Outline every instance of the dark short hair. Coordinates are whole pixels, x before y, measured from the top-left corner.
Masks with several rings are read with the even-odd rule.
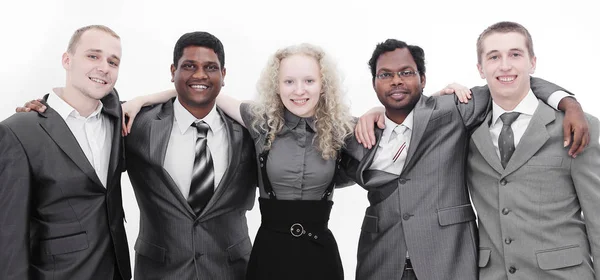
[[[488,36],[494,33],[505,33],[514,32],[522,34],[525,38],[529,56],[532,58],[535,56],[533,47],[533,43],[532,38],[529,32],[525,27],[520,24],[515,22],[503,21],[494,24],[485,29],[479,36],[477,40],[477,50],[478,64],[481,64],[481,59],[483,52],[483,40]]]
[[[225,59],[224,48],[222,42],[218,38],[211,34],[207,32],[198,31],[184,34],[179,38],[175,46],[173,56],[173,63],[176,69],[178,64],[178,62],[183,55],[183,52],[186,47],[193,46],[205,47],[211,49],[216,53],[220,63],[221,68],[223,68],[225,64]]]
[[[426,71],[424,50],[420,47],[415,45],[409,45],[402,41],[394,39],[387,39],[386,41],[378,44],[377,45],[368,63],[369,67],[371,71],[373,82],[374,82],[376,74],[377,61],[380,56],[385,53],[393,51],[397,49],[409,48],[408,49],[416,64],[419,75],[424,76]]]

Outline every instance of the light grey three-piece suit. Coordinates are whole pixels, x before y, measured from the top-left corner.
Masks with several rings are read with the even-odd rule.
[[[127,168],[136,196],[140,210],[140,230],[135,246],[136,255],[134,275],[136,279],[171,279],[175,280],[194,279],[243,279],[251,249],[245,213],[252,208],[255,199],[257,170],[253,142],[247,130],[217,109],[225,125],[229,142],[229,156],[227,169],[209,202],[199,215],[196,215],[169,174],[164,168],[163,164],[173,124],[173,98],[165,103],[145,108],[138,114],[130,135],[126,137],[127,159]]]
[[[401,174],[392,174],[382,171],[368,169],[374,159],[376,148],[369,150],[363,149],[355,142],[350,142],[346,150],[351,154],[343,158],[342,164],[349,176],[368,191],[368,198],[371,205],[366,210],[359,242],[356,279],[401,279],[403,273],[405,260],[408,251],[417,278],[426,280],[435,279],[478,279],[478,255],[476,219],[467,191],[465,170],[470,133],[479,126],[491,109],[491,99],[487,86],[472,89],[473,97],[468,104],[459,103],[455,96],[429,97],[422,95],[414,109],[414,126],[405,164]],[[532,79],[532,87],[537,97],[546,100],[553,92],[563,89],[539,79]],[[382,130],[376,130],[376,137],[380,142]]]
[[[471,137],[467,169],[469,190],[479,218],[480,249],[479,254],[480,280],[508,279],[572,279],[583,280],[600,279],[600,176],[599,122],[597,118],[588,116],[591,140],[589,146],[574,159],[567,155],[568,147],[563,147],[563,127],[564,113],[556,111],[541,101],[507,165],[503,169],[490,136],[490,115]],[[597,260],[592,263],[590,256]],[[583,209],[585,220],[581,214]]]

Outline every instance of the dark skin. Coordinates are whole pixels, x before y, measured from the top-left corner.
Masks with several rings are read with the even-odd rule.
[[[179,61],[177,66],[171,65],[172,82],[174,83],[177,93],[178,99],[184,107],[195,117],[199,119],[203,118],[211,111],[215,104],[215,100],[219,93],[223,84],[223,80],[226,74],[226,69],[221,69],[221,65],[216,53],[210,48],[195,46],[189,46],[184,49],[183,54]]]
[[[396,123],[402,123],[419,100],[425,86],[426,80],[425,75],[417,75],[409,77],[400,77],[396,72],[405,71],[416,71],[417,66],[412,56],[407,48],[404,48],[384,53],[378,58],[376,66],[376,76],[385,73],[390,73],[393,75],[388,79],[382,79],[376,78],[373,82],[373,87],[377,94],[377,97],[386,109],[386,116]]]

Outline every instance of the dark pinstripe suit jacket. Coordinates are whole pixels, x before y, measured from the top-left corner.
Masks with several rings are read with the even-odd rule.
[[[124,227],[120,179],[122,166],[121,109],[116,91],[101,99],[104,105],[103,112],[113,124],[113,134],[106,189],[102,184],[66,123],[50,104],[44,113],[18,113],[0,123],[0,249],[0,279],[113,279],[113,274],[120,273],[123,279],[131,279],[130,264],[127,241]]]
[[[252,208],[255,198],[257,175],[254,146],[248,131],[218,110],[227,130],[229,141],[229,163],[225,173],[211,200],[199,216],[195,214],[168,173],[163,167],[166,150],[173,124],[173,99],[165,103],[143,109],[137,116],[130,135],[126,137],[127,157],[127,169],[133,186],[140,210],[140,231],[135,245],[136,255],[134,275],[136,279],[172,279],[176,280],[199,279],[243,279],[251,247],[245,213]]]

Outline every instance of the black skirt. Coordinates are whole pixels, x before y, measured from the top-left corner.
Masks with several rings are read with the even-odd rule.
[[[269,279],[325,279],[330,280],[343,279],[343,270],[337,243],[327,226],[333,201],[280,200],[259,198],[262,222],[255,239],[247,270],[246,279],[251,280],[258,279],[262,280]]]

